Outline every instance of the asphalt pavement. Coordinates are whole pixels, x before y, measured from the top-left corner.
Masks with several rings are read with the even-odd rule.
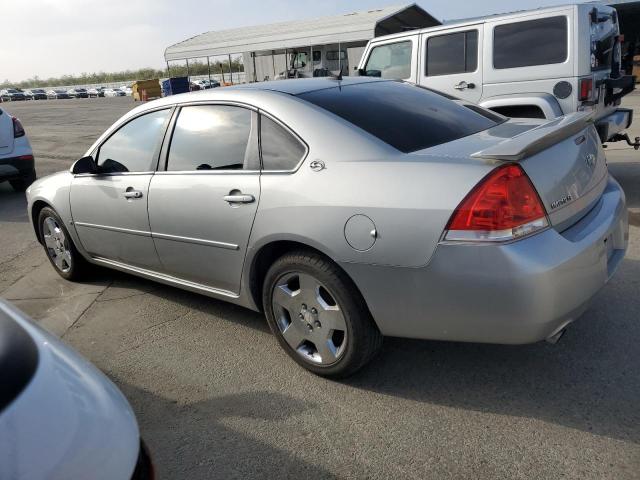
[[[288,358],[272,337],[262,316],[246,309],[120,273],[98,269],[94,281],[78,284],[64,281],[54,273],[27,220],[25,195],[14,193],[7,183],[0,184],[0,294],[80,351],[119,385],[135,409],[142,433],[151,450],[160,479],[263,478],[384,478],[433,479],[456,478],[621,479],[640,478],[640,153],[618,143],[608,149],[609,169],[624,187],[631,212],[630,247],[618,272],[596,298],[589,311],[571,326],[559,345],[504,346],[388,339],[376,360],[353,378],[341,382],[327,381],[304,371]],[[136,105],[130,97],[6,103],[0,107],[20,118],[34,147],[39,177],[69,167],[114,120]],[[640,94],[627,97],[625,104],[636,109],[635,135],[640,135]]]

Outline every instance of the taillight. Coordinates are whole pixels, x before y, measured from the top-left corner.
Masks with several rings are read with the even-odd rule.
[[[460,241],[506,241],[521,237],[547,227],[548,223],[544,207],[532,183],[521,167],[516,164],[509,164],[495,169],[476,185],[454,212],[447,226],[445,240]]]
[[[591,100],[593,92],[593,78],[584,78],[580,80],[579,87],[580,85],[579,92],[579,101],[586,101]]]
[[[12,117],[13,126],[14,132],[14,138],[18,138],[23,136],[25,135],[25,131],[21,123],[16,117]]]

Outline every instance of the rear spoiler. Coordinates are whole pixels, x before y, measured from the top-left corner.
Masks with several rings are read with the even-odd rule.
[[[474,153],[470,157],[508,161],[518,161],[531,156],[573,135],[577,134],[593,123],[595,112],[576,112],[555,119],[503,141],[484,150]]]

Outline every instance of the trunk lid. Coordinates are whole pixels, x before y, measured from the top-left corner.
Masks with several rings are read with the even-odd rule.
[[[13,124],[11,116],[7,113],[0,109],[0,155],[6,155],[10,154],[13,150],[14,146],[14,135]]]
[[[551,121],[511,120],[490,129],[451,143],[442,151],[451,157],[452,151],[456,157],[465,156],[481,161],[498,163],[517,162],[528,175],[541,198],[552,226],[559,231],[566,229],[585,215],[596,203],[605,189],[608,175],[605,155],[593,122],[593,113],[577,112]],[[429,154],[434,155],[443,145],[435,149],[430,149]]]

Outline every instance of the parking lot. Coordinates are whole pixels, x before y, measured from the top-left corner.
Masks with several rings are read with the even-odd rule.
[[[260,478],[612,478],[640,478],[640,152],[618,143],[608,149],[609,169],[625,190],[630,210],[630,244],[627,256],[614,278],[598,295],[589,311],[571,326],[559,345],[506,346],[386,339],[382,353],[362,371],[346,381],[334,382],[313,376],[290,360],[272,337],[262,315],[226,303],[112,271],[96,270],[95,280],[78,285],[61,280],[50,265],[27,220],[25,195],[15,193],[7,183],[0,184],[0,294],[76,348],[114,380],[131,402],[161,479]],[[137,104],[129,97],[2,103],[1,108],[20,118],[33,145],[39,177],[69,167],[114,120]],[[640,93],[629,96],[624,104],[635,109],[634,135],[640,135]]]

